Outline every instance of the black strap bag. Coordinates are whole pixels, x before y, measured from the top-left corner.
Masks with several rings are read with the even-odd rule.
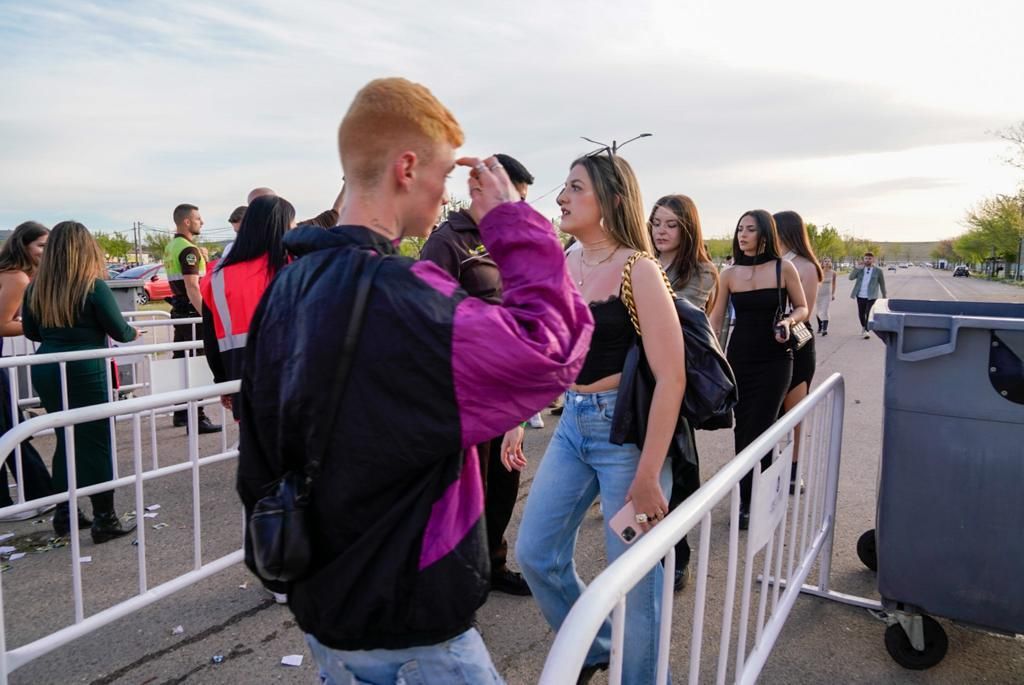
[[[308,457],[302,471],[290,470],[279,480],[270,486],[272,493],[262,498],[254,505],[248,524],[248,533],[254,562],[259,576],[264,580],[290,582],[300,579],[310,571],[312,556],[312,539],[307,511],[310,507],[312,484],[317,478],[330,441],[322,438],[323,452]],[[354,303],[333,386],[335,390],[321,419],[329,430],[341,403],[363,321],[368,299],[376,272],[384,261],[385,257],[372,257],[365,261],[359,277]]]
[[[790,336],[783,344],[793,351],[801,350],[811,339],[813,335],[811,330],[806,322],[798,322],[790,325]],[[779,321],[786,317],[788,313],[784,307],[782,294],[783,290],[781,282],[781,258],[776,263],[777,290],[778,296],[778,306],[774,318],[774,324],[778,324]]]
[[[689,455],[693,450],[688,448],[689,436],[685,426],[687,422],[695,429],[711,430],[732,428],[733,411],[738,398],[735,377],[703,310],[676,296],[666,276],[662,273],[666,286],[672,296],[684,338],[686,379],[686,388],[675,433],[670,444],[670,454]],[[631,276],[632,267],[639,259],[651,256],[643,252],[635,252],[623,268],[622,295],[637,334],[636,341],[627,354],[620,382],[609,441],[614,444],[632,443],[642,447],[655,385],[655,380],[643,349],[643,341],[632,291]]]

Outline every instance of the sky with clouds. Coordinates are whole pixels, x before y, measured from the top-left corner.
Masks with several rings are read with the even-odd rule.
[[[995,0],[980,3],[865,0],[859,3],[694,1],[644,2],[585,1],[488,3],[390,1],[112,2],[0,0],[0,229],[31,218],[50,224],[73,217],[98,230],[129,230],[133,221],[169,229],[172,207],[183,201],[201,206],[211,237],[226,236],[227,216],[253,186],[268,185],[293,202],[302,216],[330,207],[342,180],[335,144],[336,127],[356,90],[373,77],[401,75],[426,84],[457,115],[467,134],[465,153],[508,152],[535,174],[534,198],[560,185],[572,158],[593,148],[579,136],[606,141],[652,132],[621,152],[636,168],[647,205],[665,193],[685,193],[695,198],[707,236],[726,235],[746,208],[797,209],[806,219],[874,240],[932,240],[957,234],[965,211],[987,195],[1015,192],[1024,175],[1001,161],[1007,150],[991,133],[1024,120],[1024,96],[1019,69],[1024,62],[1024,3]],[[543,213],[555,215],[554,194],[536,202]],[[457,172],[450,190],[464,197],[463,176]]]

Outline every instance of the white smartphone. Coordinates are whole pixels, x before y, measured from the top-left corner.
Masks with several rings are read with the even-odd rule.
[[[636,511],[633,503],[630,501],[609,520],[609,527],[628,545],[636,541],[644,532],[636,521]]]

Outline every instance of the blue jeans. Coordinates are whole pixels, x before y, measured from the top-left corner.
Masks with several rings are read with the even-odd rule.
[[[574,552],[579,528],[589,507],[600,493],[604,520],[603,527],[607,557],[610,564],[629,548],[608,526],[608,522],[622,507],[635,475],[641,452],[635,445],[614,446],[608,441],[617,390],[598,393],[566,393],[563,414],[532,484],[516,542],[516,558],[546,620],[556,631],[586,587],[575,570]],[[658,563],[627,595],[626,607],[623,682],[637,685],[655,682],[659,627],[662,568]],[[606,619],[588,653],[584,664],[608,663],[610,657],[611,623]],[[667,459],[659,477],[667,500],[671,489],[671,468]]]
[[[336,650],[323,645],[312,635],[306,633],[306,639],[320,670],[320,682],[326,685],[505,685],[495,669],[483,640],[474,627],[443,643],[394,650],[380,649],[357,651]]]

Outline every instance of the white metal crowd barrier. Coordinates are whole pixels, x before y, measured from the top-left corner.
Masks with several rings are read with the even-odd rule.
[[[221,452],[200,458],[197,425],[197,406],[201,401],[239,392],[240,381],[224,383],[75,409],[39,416],[17,426],[0,437],[0,460],[6,458],[21,442],[45,429],[63,429],[78,424],[124,415],[130,417],[133,439],[134,473],[107,482],[78,488],[76,481],[74,430],[66,431],[68,491],[0,509],[0,517],[17,514],[40,506],[65,502],[77,502],[78,498],[124,486],[134,485],[134,503],[140,525],[136,529],[138,568],[138,594],[86,618],[83,598],[80,542],[77,534],[70,535],[72,589],[74,605],[74,622],[62,629],[11,650],[7,650],[4,617],[3,588],[0,584],[0,685],[6,685],[9,673],[35,659],[97,629],[242,561],[242,548],[204,564],[202,551],[199,471],[201,467],[237,458],[237,448],[228,448],[226,431],[221,434]],[[143,484],[148,481],[183,472],[190,472],[192,477],[193,559],[192,570],[151,588],[147,579],[146,546],[146,526],[142,525],[144,508]],[[142,460],[142,416],[167,406],[187,404],[189,428],[188,461],[145,470]],[[70,510],[75,513],[76,506],[72,503]]]
[[[559,685],[576,681],[591,643],[611,613],[612,643],[609,682],[614,685],[621,683],[626,594],[660,562],[665,566],[658,654],[657,684],[667,683],[673,620],[674,545],[700,523],[693,619],[689,639],[688,682],[692,684],[712,682],[712,677],[700,675],[708,591],[713,508],[729,499],[728,557],[715,681],[723,685],[731,673],[735,683],[754,684],[801,590],[850,603],[879,607],[830,590],[830,576],[844,410],[844,381],[835,373],[719,471],[709,481],[598,576],[577,601],[559,629],[541,675],[541,685]],[[753,469],[754,475],[749,527],[745,539],[738,617],[734,614],[740,566],[740,480]],[[788,495],[794,431],[800,430],[798,478],[806,479],[806,492]],[[753,601],[757,555],[762,554],[757,602]],[[772,466],[761,472],[759,460],[771,450],[776,454]],[[818,568],[818,586],[803,585],[816,563]],[[738,632],[732,669],[730,663],[734,623]],[[750,629],[754,643],[748,648]]]
[[[198,341],[195,346],[187,348],[186,354],[196,354],[196,350],[202,349],[202,329],[203,321],[201,317],[178,318],[172,319],[167,311],[123,311],[122,314],[135,329],[139,331],[139,338],[127,343],[110,342],[112,348],[135,347],[147,344],[157,344],[173,342],[172,326],[190,326],[193,331],[193,340]],[[32,376],[27,371],[12,372],[19,387],[17,393],[18,403],[23,408],[39,405],[39,399],[32,386]],[[4,340],[4,352],[10,352],[1,358],[27,356],[35,354],[40,344],[23,336],[12,337]],[[122,390],[135,390],[143,386],[136,382],[140,370],[136,366],[143,360],[139,357],[124,357],[119,360],[126,382]],[[153,340],[144,340],[142,336],[153,332]],[[34,366],[34,362],[29,365],[14,365],[17,367]]]
[[[171,320],[170,313],[161,310],[121,311],[122,316],[135,328],[144,331],[148,329],[161,330],[166,330],[168,326],[181,325],[191,325],[193,330],[193,338],[201,338],[199,327],[202,325],[202,317],[196,317],[184,318]],[[4,356],[18,356],[34,354],[38,348],[39,344],[23,336],[12,336],[4,339]]]
[[[21,370],[44,364],[58,364],[62,391],[62,408],[67,408],[67,364],[78,361],[99,359],[116,361],[127,360],[134,362],[137,373],[136,383],[121,389],[129,389],[150,394],[164,393],[213,383],[212,373],[205,359],[194,355],[204,344],[199,340],[149,345],[140,345],[0,358],[0,369],[8,369],[10,382],[8,402],[11,409],[10,425],[15,426],[19,423],[18,412],[13,409],[19,403]],[[113,415],[108,419],[110,426],[115,478],[117,475],[117,447],[115,422],[130,420],[126,415]],[[120,390],[113,387],[111,366],[108,362],[105,366],[109,391],[108,401],[118,400]],[[156,411],[152,409],[149,413],[150,425],[150,439],[153,446],[154,464],[156,457]],[[156,354],[183,351],[189,356],[184,359],[156,359]],[[17,472],[23,474],[20,442],[14,449]],[[25,502],[24,483],[19,477],[16,501]],[[162,403],[158,406],[169,411],[179,408]],[[206,403],[212,403],[217,400],[211,399]]]

